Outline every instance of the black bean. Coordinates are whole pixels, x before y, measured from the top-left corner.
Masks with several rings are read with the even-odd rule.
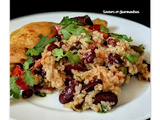
[[[35,61],[33,61],[33,63],[29,65],[29,68],[33,67],[35,65]]]
[[[56,48],[58,47],[54,44],[50,44],[50,46],[46,49],[49,51],[51,51],[55,49]]]
[[[36,74],[40,75],[42,72],[42,68],[40,67],[38,68],[36,68],[34,72]]]
[[[103,44],[106,46],[108,45],[106,40]]]
[[[28,90],[24,90],[22,93],[22,97],[25,98],[30,98],[33,94],[33,90],[29,89]]]
[[[88,25],[93,26],[93,23],[89,17],[85,19],[85,23]]]
[[[46,72],[42,69],[41,75],[44,79],[44,77],[46,74]]]
[[[61,39],[62,41],[61,36],[57,35],[53,36],[59,40],[57,41],[61,41]]]
[[[35,56],[32,56],[33,59],[36,60],[40,59],[42,57],[40,53],[39,55]]]
[[[19,65],[22,70],[23,68],[23,64],[19,63],[16,65]]]
[[[82,16],[74,17],[75,20],[76,18],[78,22],[83,24],[84,25],[88,25],[93,26],[93,22],[92,21],[88,15],[84,15],[86,16]]]
[[[46,93],[38,91],[35,91],[34,94],[40,97],[45,97],[46,95]]]

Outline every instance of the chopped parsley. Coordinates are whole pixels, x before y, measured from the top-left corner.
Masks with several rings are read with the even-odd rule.
[[[69,39],[72,35],[73,34],[69,33],[69,31],[65,29],[61,29],[60,31],[61,31],[63,35],[65,40]]]
[[[83,37],[88,39],[87,40],[86,42],[88,43],[92,43],[95,42],[91,40],[91,36],[89,35],[87,30],[86,30],[82,27],[78,27],[78,26],[74,24],[71,24],[69,25],[65,28],[59,30],[61,31],[63,35],[65,40],[69,39],[72,35],[72,34],[76,35],[80,35],[81,33],[85,33],[87,34]]]
[[[56,49],[52,50],[52,53],[56,58],[57,56],[56,61],[59,61],[62,57],[63,59],[64,53],[63,55],[63,50],[62,49],[54,48]]]
[[[28,84],[26,85],[33,86],[34,84],[34,82],[33,75],[28,69],[23,75],[23,80]]]
[[[137,62],[139,59],[139,57],[135,54],[132,55],[128,53],[126,57],[127,57],[130,62],[133,63]]]
[[[74,54],[78,52],[76,51],[78,50],[68,51],[64,54],[62,49],[59,49],[57,48],[53,50],[52,51],[53,56],[57,57],[56,61],[59,61],[61,58],[66,57],[67,57],[70,63],[75,64],[79,62],[79,58],[77,54]]]
[[[87,32],[84,28],[80,27],[78,27],[78,26],[74,24],[71,24],[66,27],[62,29],[59,30],[61,31],[63,35],[65,40],[69,39],[72,35],[72,34],[76,35],[80,35],[82,33],[86,33]]]
[[[65,55],[63,56],[66,56],[68,59],[70,63],[74,64],[78,63],[80,59],[79,58],[77,54],[74,53],[77,53],[77,50],[72,50],[74,51],[67,51]]]
[[[15,82],[18,78],[19,77],[13,77],[13,75],[10,79],[10,96],[12,96],[17,99],[21,98],[20,97],[20,92],[19,88]]]
[[[120,71],[122,71],[126,76],[128,72],[128,68],[124,66],[123,66],[116,68]]]
[[[128,38],[127,35],[122,35],[114,33],[110,33],[114,38],[119,40],[131,42],[133,41],[131,37]]]
[[[23,70],[24,68],[25,72],[23,75],[23,80],[28,84],[26,85],[33,86],[34,82],[33,75],[30,71],[29,69],[29,65],[33,63],[33,58],[30,56],[29,55],[23,65]]]
[[[33,63],[33,58],[30,56],[29,55],[23,65],[23,68],[25,71],[29,69],[29,65]]]
[[[81,45],[78,45],[77,49],[78,51],[81,47]]]
[[[108,111],[106,106],[102,105],[101,104],[102,110],[102,111],[98,113],[107,113],[107,111]]]
[[[105,33],[109,33],[109,29],[103,25],[100,26],[100,31]]]
[[[142,44],[138,46],[132,45],[131,44],[131,48],[137,52],[141,55],[145,52],[144,51],[145,48],[143,44]]]
[[[70,18],[67,16],[63,17],[63,18],[59,24],[68,26],[68,25],[72,24],[79,25],[84,25],[81,23],[77,22],[77,19],[71,18]]]
[[[39,42],[32,48],[27,50],[26,55],[36,56],[40,54],[42,51],[43,53],[44,48],[43,47],[52,42],[56,40],[56,38],[48,38],[48,36],[43,36],[40,34],[41,35],[37,36],[41,38]]]
[[[86,33],[86,36],[83,37],[88,39],[87,40],[86,42],[88,43],[92,43],[95,42],[91,40],[91,36],[89,35],[87,29],[86,31],[83,27],[79,27],[76,25],[83,25],[83,24],[78,22],[77,19],[71,18],[70,19],[67,15],[66,17],[63,17],[62,21],[58,24],[63,25],[67,26],[66,27],[59,30],[61,31],[63,35],[65,40],[68,40],[72,35],[72,34],[76,35],[80,35],[82,33]],[[105,30],[109,28],[107,28],[105,29],[104,27]]]
[[[91,36],[88,34],[87,34],[83,37],[88,39],[87,40],[86,42],[88,43],[92,43],[95,42],[91,40]]]

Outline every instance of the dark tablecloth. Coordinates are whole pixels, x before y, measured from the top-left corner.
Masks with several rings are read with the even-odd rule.
[[[59,1],[49,0],[34,0],[11,0],[10,3],[10,19],[13,19],[22,16],[33,14],[35,13],[61,11],[71,11],[90,12],[94,12],[104,14],[103,11],[125,11],[123,12],[130,11],[137,11],[140,13],[124,13],[122,14],[121,12],[117,13],[110,13],[110,15],[117,16],[129,19],[135,21],[144,25],[148,27],[150,27],[150,0],[135,0],[131,1],[127,0],[109,0],[85,1],[77,1],[57,0]]]

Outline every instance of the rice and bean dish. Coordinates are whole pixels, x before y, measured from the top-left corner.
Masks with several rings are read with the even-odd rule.
[[[26,25],[12,33],[10,39],[10,96],[17,99],[22,98],[26,99],[30,97],[34,94],[41,97],[45,97],[47,94],[51,94],[55,90],[60,93],[59,96],[59,102],[65,105],[64,107],[72,109],[75,111],[80,112],[89,109],[102,113],[105,113],[113,108],[117,104],[121,94],[121,86],[126,83],[129,83],[130,77],[134,75],[140,80],[144,80],[150,82],[150,65],[144,57],[142,56],[144,52],[144,48],[143,44],[137,45],[130,45],[132,38],[123,34],[111,33],[107,27],[107,21],[99,19],[91,20],[89,15],[70,18],[67,16],[62,19],[60,23],[44,22],[37,22]]]

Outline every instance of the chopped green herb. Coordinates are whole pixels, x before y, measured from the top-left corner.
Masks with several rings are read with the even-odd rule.
[[[59,61],[61,58],[66,57],[67,57],[70,63],[74,64],[79,62],[79,58],[77,54],[75,54],[77,51],[78,50],[68,51],[64,54],[63,55],[63,51],[64,50],[60,49],[57,48],[52,51],[53,56],[57,57],[56,61]]]
[[[10,95],[17,99],[21,98],[20,97],[20,92],[19,88],[15,82],[11,87],[10,90]]]
[[[102,109],[102,111],[98,113],[107,113],[108,110],[106,109],[108,108],[103,105],[101,105]]]
[[[61,31],[63,35],[65,40],[69,39],[72,35],[72,34],[77,35],[79,35],[84,32],[84,33],[87,32],[84,28],[80,27],[78,27],[78,26],[74,24],[71,24],[66,27],[62,29],[59,30]]]
[[[48,38],[48,36],[41,37],[43,36],[41,35],[38,36],[42,38],[41,39],[33,48],[27,50],[26,55],[36,56],[40,54],[42,51],[43,53],[44,48],[43,47],[52,42],[56,40],[56,38]]]
[[[33,63],[33,58],[30,56],[29,55],[23,65],[23,70],[24,68],[25,72],[23,75],[23,80],[28,84],[26,85],[33,86],[34,82],[33,75],[30,71],[29,69],[29,65]]]
[[[32,86],[33,86],[34,82],[33,75],[28,69],[23,75],[23,80],[26,81],[27,85]]]
[[[89,43],[93,43],[95,42],[89,39],[85,42]]]
[[[29,55],[23,65],[23,68],[25,71],[29,69],[29,65],[33,63],[33,58],[30,56]]]
[[[81,47],[81,45],[78,45],[77,49],[78,51]]]
[[[14,96],[12,97],[18,99],[20,98],[20,92],[19,88],[15,82],[18,78],[19,77],[13,77],[13,75],[10,79],[10,96]]]
[[[41,48],[52,42],[56,40],[56,38],[48,38],[48,36],[43,36],[45,37],[42,37],[40,41],[33,47],[37,48]]]
[[[60,31],[61,31],[63,35],[65,40],[69,39],[72,35],[70,34],[72,33],[68,33],[70,32],[65,29],[61,29]]]
[[[10,77],[10,85],[11,85],[19,78],[17,77],[12,77],[14,76]]]
[[[77,22],[77,19],[70,18],[67,16],[65,17],[63,17],[62,21],[58,24],[69,26],[67,25],[73,24],[80,25],[84,25],[81,23]]]
[[[75,35],[80,35],[82,33],[86,33],[87,32],[84,28],[80,27],[79,27],[74,31],[71,32]]]
[[[139,58],[136,54],[132,55],[128,53],[126,57],[127,57],[130,62],[133,63],[137,62],[139,59]]]
[[[131,48],[137,52],[139,52],[140,56],[141,55],[144,53],[144,49],[145,49],[143,45],[144,44],[142,44],[138,46],[132,45]]]
[[[39,34],[38,37],[41,38],[44,36],[41,34]]]
[[[145,50],[145,48],[143,44],[142,44],[138,46],[144,50]]]
[[[63,55],[63,50],[61,49],[55,48],[57,49],[52,50],[53,57],[54,56],[58,57],[56,59],[56,61],[59,61],[62,57],[63,59],[64,53]]]
[[[78,63],[80,59],[79,58],[77,54],[74,54],[78,51],[76,50],[72,50],[74,51],[67,51],[65,55],[63,56],[66,56],[68,59],[70,63],[74,64]]]
[[[125,53],[122,53],[122,59],[123,61],[125,57]]]
[[[102,106],[102,110],[105,114],[107,111],[107,106],[106,108],[103,104]]]
[[[128,38],[127,35],[122,35],[114,33],[110,33],[114,38],[119,40],[131,42],[133,41],[131,37]]]
[[[95,42],[91,40],[91,36],[88,34],[87,34],[83,37],[88,39],[87,40],[86,42],[88,43],[92,43]]]
[[[122,71],[126,76],[128,72],[128,71],[127,67],[123,66],[116,68],[120,71]]]
[[[49,28],[54,27],[56,25],[54,24],[48,27]]]
[[[44,49],[43,47],[42,49],[30,48],[32,49],[28,49],[26,53],[26,55],[36,56],[40,54]]]
[[[100,26],[100,31],[105,33],[109,33],[109,29],[103,25]]]

